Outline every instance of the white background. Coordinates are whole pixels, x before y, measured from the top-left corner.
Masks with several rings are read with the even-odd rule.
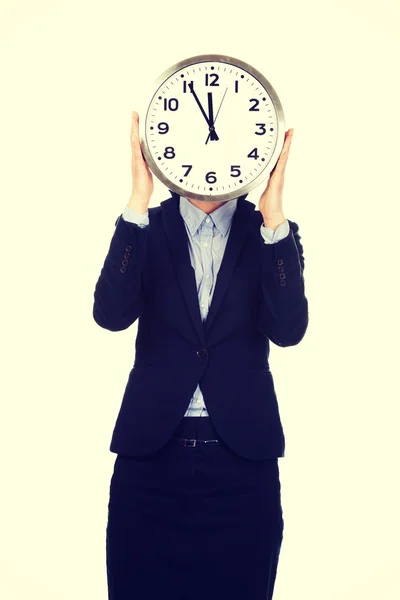
[[[273,600],[398,600],[400,596],[399,567],[399,327],[399,98],[400,5],[394,0],[373,3],[359,0],[262,2],[191,2],[17,1],[3,0],[0,11],[0,162],[2,310],[1,432],[0,596],[6,600],[106,600],[105,534],[109,485],[116,455],[109,452],[111,435],[134,356],[135,325],[117,334],[100,328],[92,318],[94,288],[109,247],[116,218],[122,213],[131,192],[130,113],[139,106],[142,82],[152,81],[173,63],[198,54],[218,53],[240,58],[260,70],[273,85],[283,105],[287,127],[295,130],[285,177],[284,215],[299,224],[305,256],[305,282],[310,314],[309,329],[300,345],[283,349],[272,345],[270,358],[286,439],[286,455],[280,462],[285,531]],[[152,207],[169,197],[168,189],[156,179]],[[259,187],[247,197],[258,206]]]

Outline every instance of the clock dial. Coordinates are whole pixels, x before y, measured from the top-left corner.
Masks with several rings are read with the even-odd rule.
[[[148,105],[142,134],[143,150],[150,167],[161,180],[181,195],[202,200],[222,200],[236,198],[252,189],[268,177],[279,155],[280,150],[278,142],[282,142],[284,133],[282,108],[273,89],[259,73],[244,63],[234,58],[235,64],[214,60],[197,60],[183,65],[158,79],[159,84]]]

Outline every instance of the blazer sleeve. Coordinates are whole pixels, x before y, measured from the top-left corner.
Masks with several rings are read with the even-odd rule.
[[[260,329],[274,344],[283,347],[296,345],[301,341],[308,327],[308,302],[306,298],[303,273],[304,269],[304,256],[298,224],[289,220],[290,230],[288,236],[273,244],[266,244],[261,240],[262,288],[263,292],[260,315]]]
[[[116,227],[102,268],[94,292],[93,317],[98,325],[111,331],[118,331],[126,329],[133,324],[143,311],[143,294],[141,276],[145,261],[149,227],[142,227],[126,220],[120,215],[115,223]]]

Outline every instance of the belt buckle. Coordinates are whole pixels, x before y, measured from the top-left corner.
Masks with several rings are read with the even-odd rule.
[[[187,447],[195,447],[196,445],[196,441],[198,440],[194,439],[186,439],[185,437],[184,442],[184,446]],[[194,443],[190,445],[185,442],[194,442]]]

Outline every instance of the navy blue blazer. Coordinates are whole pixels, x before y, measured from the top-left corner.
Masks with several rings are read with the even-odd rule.
[[[179,195],[172,191],[172,196],[157,207],[149,208],[149,227],[142,228],[119,217],[94,293],[93,318],[99,326],[112,331],[125,330],[138,319],[135,361],[130,372],[112,436],[110,451],[118,454],[140,456],[157,451],[169,441],[184,415],[199,382],[211,420],[221,439],[237,454],[249,459],[284,457],[285,440],[268,359],[270,341],[281,347],[297,345],[308,328],[308,302],[305,296],[303,275],[304,257],[297,224],[289,220],[289,235],[275,244],[266,244],[259,233],[263,218],[253,203],[241,196],[238,201],[207,319],[203,323],[200,312],[194,270],[191,266],[186,229],[179,211]]]

